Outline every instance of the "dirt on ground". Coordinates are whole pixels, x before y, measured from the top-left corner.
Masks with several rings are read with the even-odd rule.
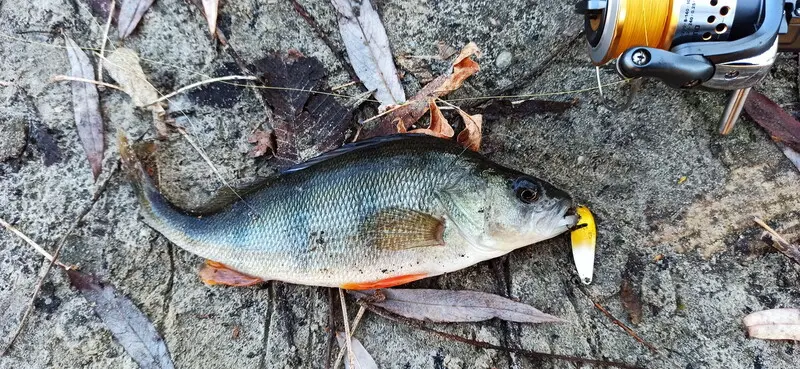
[[[375,1],[395,55],[437,56],[439,43],[458,49],[471,40],[482,49],[481,71],[450,99],[481,96],[567,92],[546,98],[579,103],[562,114],[500,116],[486,120],[483,152],[495,161],[551,181],[594,210],[599,228],[595,281],[585,288],[578,282],[567,237],[560,237],[454,273],[413,283],[412,287],[477,290],[508,295],[570,322],[551,326],[496,322],[437,325],[438,329],[494,344],[558,354],[625,362],[647,368],[794,368],[800,366],[797,343],[748,339],[741,319],[750,312],[779,307],[800,307],[800,267],[759,241],[761,230],[750,220],[757,214],[796,241],[800,234],[800,174],[761,129],[744,118],[729,137],[716,133],[726,96],[712,92],[673,90],[649,80],[627,110],[613,113],[596,91],[580,92],[596,86],[594,71],[578,33],[583,21],[573,13],[571,2],[550,0],[468,1]],[[108,88],[100,94],[107,147],[100,180],[95,182],[76,132],[70,85],[50,82],[52,76],[70,72],[63,39],[50,31],[62,30],[84,48],[100,46],[104,20],[92,14],[89,0],[0,1],[0,82],[0,116],[0,215],[51,251],[85,207],[92,207],[64,244],[61,259],[114,285],[154,322],[178,368],[326,368],[330,290],[273,282],[255,287],[231,288],[204,285],[196,275],[203,260],[178,248],[140,221],[135,195],[117,169],[116,131],[121,126],[133,136],[154,136],[151,113],[135,107],[128,96]],[[138,367],[60,270],[52,270],[34,304],[34,310],[13,349],[0,360],[0,368],[134,368]],[[241,59],[249,63],[270,53],[295,49],[319,60],[326,68],[328,86],[340,85],[351,81],[333,7],[326,1],[299,0],[320,26],[317,33],[297,12],[291,0],[236,0],[221,2],[219,26]],[[204,17],[190,1],[157,0],[132,35],[120,42],[113,26],[109,49],[125,46],[139,53],[144,72],[162,94],[206,78],[238,73],[231,51],[210,39]],[[249,157],[248,135],[266,120],[262,101],[249,88],[225,88],[178,95],[169,102],[169,114],[190,133],[229,183],[246,183],[268,167],[264,160]],[[382,368],[563,368],[577,365],[472,347],[368,314],[355,334]],[[46,261],[30,247],[6,231],[0,232],[0,348],[5,346],[18,325]],[[221,184],[197,152],[176,132],[159,146],[160,188],[178,206],[202,205]],[[795,55],[782,55],[759,90],[785,107],[798,103],[798,63]],[[593,304],[598,302],[658,350],[653,352],[616,325]],[[640,299],[641,309],[631,316],[622,303],[622,285]],[[420,77],[401,69],[408,96],[420,89]],[[614,103],[623,103],[628,87],[614,84],[604,91]],[[42,131],[51,135],[61,155],[44,155]],[[448,60],[425,59],[434,77],[448,70]],[[354,120],[369,118],[378,112],[370,102],[356,110]],[[619,81],[612,69],[604,69],[603,82]],[[353,85],[339,92],[355,96],[363,91]],[[104,192],[93,202],[93,194],[107,181]]]

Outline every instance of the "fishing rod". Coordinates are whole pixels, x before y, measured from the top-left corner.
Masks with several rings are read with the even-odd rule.
[[[767,76],[779,52],[800,52],[800,0],[580,0],[575,5],[576,12],[585,16],[585,34],[592,62],[599,67],[616,58],[616,71],[625,78],[657,78],[672,88],[685,89],[701,88],[730,91],[730,97],[721,119],[719,131],[723,135],[731,132],[741,112],[750,90]]]

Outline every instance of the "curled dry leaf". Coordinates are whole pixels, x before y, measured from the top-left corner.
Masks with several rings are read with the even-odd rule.
[[[359,340],[351,337],[351,345],[353,352],[354,362],[352,367],[346,356],[344,362],[345,364],[345,368],[350,369],[377,369],[378,367],[371,355],[366,350]],[[346,347],[346,342],[347,338],[345,332],[337,332],[336,337],[340,348]]]
[[[387,289],[376,291],[347,291],[373,305],[380,307],[393,313],[407,318],[435,322],[476,322],[496,318],[509,321],[528,323],[542,323],[565,322],[564,320],[542,312],[529,305],[514,301],[504,297],[487,293],[475,291],[459,291],[424,289]]]
[[[121,2],[120,11],[117,24],[118,26],[120,40],[123,39],[131,34],[137,26],[145,12],[150,8],[154,0],[122,0]]]
[[[479,151],[482,137],[482,126],[483,118],[481,114],[470,115],[459,109],[459,113],[463,119],[465,124],[465,128],[457,137],[457,141],[463,146],[474,151]]]
[[[92,276],[84,274],[75,270],[67,270],[71,285],[80,291],[84,298],[91,303],[93,309],[110,331],[115,339],[141,368],[152,369],[174,369],[173,363],[163,339],[156,330],[152,323],[130,300],[116,292],[113,286],[99,282]]]
[[[380,18],[371,1],[367,0],[331,0],[338,13],[339,29],[349,57],[356,74],[369,91],[374,91],[375,98],[381,103],[381,107],[403,103],[406,99],[404,91],[399,79],[386,33]]]
[[[99,105],[99,97],[96,85],[91,83],[71,81],[74,115],[79,137],[87,156],[95,181],[101,172],[104,147],[103,121],[101,115]],[[73,40],[65,36],[66,47],[71,69],[70,76],[94,81],[95,75],[94,68],[88,57]]]
[[[442,113],[439,107],[435,103],[435,99],[429,99],[429,109],[431,113],[431,118],[429,128],[421,128],[407,131],[405,126],[401,124],[396,125],[398,133],[420,133],[442,138],[452,138],[454,135],[454,131]]]
[[[750,337],[755,338],[771,340],[793,340],[800,341],[800,309],[772,309],[752,313],[745,317],[743,321]]]
[[[137,107],[144,108],[152,112],[155,127],[160,136],[166,136],[167,130],[165,119],[166,113],[163,106],[159,103],[148,105],[147,104],[159,98],[159,93],[147,78],[140,64],[140,60],[136,52],[130,49],[120,47],[106,58],[105,66],[109,74],[131,98],[133,102]]]
[[[382,118],[380,123],[375,128],[363,133],[364,138],[379,136],[393,133],[400,123],[407,129],[421,118],[429,109],[428,99],[444,96],[461,87],[466,79],[479,71],[479,64],[470,58],[474,55],[479,55],[479,50],[474,43],[470,42],[461,52],[454,62],[450,74],[439,76],[425,86],[414,96],[401,106]]]

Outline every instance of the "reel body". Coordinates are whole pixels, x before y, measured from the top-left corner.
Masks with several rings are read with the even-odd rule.
[[[800,1],[791,0],[581,0],[576,5],[576,11],[585,16],[585,32],[592,61],[597,65],[602,65],[615,58],[618,73],[626,78],[658,78],[671,87],[686,89],[700,87],[717,90],[732,90],[731,96],[720,126],[722,134],[729,133],[738,119],[749,91],[769,73],[779,51],[800,51]]]

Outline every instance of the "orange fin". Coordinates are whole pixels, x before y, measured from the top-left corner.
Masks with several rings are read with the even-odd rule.
[[[254,285],[263,282],[261,279],[238,272],[220,263],[206,259],[206,263],[202,268],[199,273],[201,279],[205,284],[210,285],[246,286]]]
[[[428,274],[411,274],[409,275],[403,275],[384,279],[372,282],[354,283],[347,283],[340,286],[340,288],[348,290],[368,290],[373,289],[388,288],[412,282],[425,278]]]

